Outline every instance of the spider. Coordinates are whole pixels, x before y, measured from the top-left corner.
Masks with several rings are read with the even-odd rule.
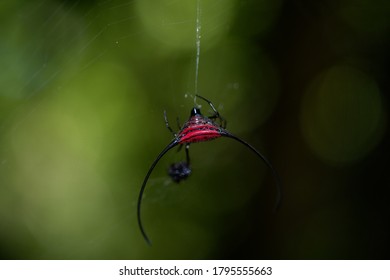
[[[281,185],[279,176],[268,159],[248,143],[226,130],[226,120],[220,116],[219,112],[217,111],[212,102],[201,96],[195,95],[209,104],[213,112],[213,115],[206,117],[202,115],[200,109],[196,107],[192,108],[189,119],[176,134],[169,125],[165,110],[164,113],[165,125],[174,136],[173,140],[163,149],[154,161],[148,171],[145,177],[139,193],[137,208],[137,214],[138,224],[143,237],[150,246],[151,242],[144,229],[141,218],[141,204],[144,191],[148,180],[155,167],[162,157],[170,150],[176,146],[180,145],[179,149],[185,146],[187,162],[181,162],[174,164],[172,164],[169,170],[169,174],[174,181],[178,182],[188,177],[191,172],[189,165],[189,146],[193,143],[208,141],[221,137],[226,137],[234,139],[247,147],[259,157],[268,167],[272,172],[276,185],[278,194],[277,195],[276,209],[278,207],[281,197]]]

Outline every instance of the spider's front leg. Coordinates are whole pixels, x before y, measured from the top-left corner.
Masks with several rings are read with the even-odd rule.
[[[218,115],[215,114],[207,118],[214,120],[218,120],[219,122],[220,127],[224,129],[226,128],[227,123],[226,119],[225,119],[219,115],[219,112]]]
[[[182,125],[181,125],[179,117],[176,118],[178,128],[179,132],[182,128]]]
[[[224,130],[226,127],[227,123],[225,119],[220,115],[218,111],[215,107],[211,101],[199,95],[195,95],[198,97],[202,99],[208,103],[208,104],[211,108],[214,113],[212,116],[208,117],[210,119],[214,120],[218,119],[219,120],[219,124]]]
[[[174,132],[170,126],[167,118],[166,112],[164,109],[164,118],[167,129],[173,134],[176,139],[177,136],[175,132]]]

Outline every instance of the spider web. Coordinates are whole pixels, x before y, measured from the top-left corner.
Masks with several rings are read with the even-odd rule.
[[[0,7],[2,20],[0,49],[3,68],[0,86],[1,107],[0,112],[0,182],[3,187],[0,191],[0,225],[10,224],[0,239],[5,255],[26,258],[119,258],[157,258],[159,253],[150,254],[130,249],[140,242],[135,225],[135,203],[141,181],[151,160],[170,137],[164,126],[162,111],[166,109],[174,127],[176,115],[182,121],[186,120],[189,110],[194,104],[192,97],[197,93],[213,100],[222,114],[233,112],[235,105],[243,108],[237,116],[237,123],[247,117],[244,113],[253,101],[264,99],[262,95],[245,101],[248,82],[244,70],[249,62],[241,41],[228,35],[234,22],[238,5],[236,1],[165,0],[101,1],[24,1],[6,0]],[[160,163],[149,183],[147,198],[154,202],[167,203],[171,213],[181,198],[169,199],[175,191],[164,167],[171,162],[183,159],[183,154],[172,154]],[[276,99],[274,82],[267,84],[269,101],[261,111],[263,116],[256,119],[259,126],[271,112]],[[272,65],[265,55],[261,54],[265,66],[258,67],[262,80],[270,80],[264,73],[273,72]],[[209,243],[211,239],[201,226],[188,224],[192,231]],[[212,165],[220,155],[212,144],[206,165]],[[240,132],[252,130],[253,124],[242,123],[235,131]],[[191,185],[183,194],[181,201],[195,193]],[[191,258],[178,248],[171,256]],[[145,219],[154,219],[146,212]],[[72,241],[61,240],[61,235]]]

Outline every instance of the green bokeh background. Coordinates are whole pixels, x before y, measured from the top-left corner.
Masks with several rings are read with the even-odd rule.
[[[172,137],[165,127],[162,111],[166,110],[172,126],[176,129],[176,117],[185,122],[194,104],[197,0],[110,0],[106,1],[4,0],[0,5],[0,168],[0,258],[5,259],[371,259],[389,258],[389,233],[388,121],[390,2],[383,0],[306,1],[302,0],[245,0],[201,1],[201,47],[198,88],[201,95],[211,100],[228,122],[228,129],[256,147],[272,161],[283,181],[283,199],[279,212],[272,212],[276,197],[275,185],[270,171],[247,149],[229,138],[191,145],[192,175],[188,180],[175,185],[166,174],[169,164],[183,160],[185,153],[172,151],[161,160],[148,183],[142,207],[144,225],[154,244],[150,248],[141,237],[136,220],[136,205],[139,189],[151,163]],[[208,106],[197,100],[205,115],[210,112]]]

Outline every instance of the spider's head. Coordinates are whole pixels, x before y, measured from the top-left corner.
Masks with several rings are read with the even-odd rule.
[[[191,110],[191,117],[198,115],[201,115],[200,109],[195,107]]]

